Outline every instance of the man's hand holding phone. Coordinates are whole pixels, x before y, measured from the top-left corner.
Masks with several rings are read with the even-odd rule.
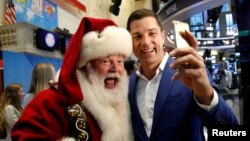
[[[198,100],[199,102],[204,104],[209,105],[211,101],[211,96],[213,99],[214,93],[213,89],[211,86],[208,77],[205,64],[203,59],[201,55],[198,53],[196,49],[197,49],[198,43],[195,37],[189,30],[189,26],[186,26],[189,24],[184,24],[181,22],[175,22],[177,21],[173,22],[175,37],[175,46],[176,48],[169,53],[170,56],[175,58],[175,60],[170,66],[170,68],[174,69],[178,69],[178,70],[171,79],[176,80],[181,80],[186,86],[194,91],[195,96]]]

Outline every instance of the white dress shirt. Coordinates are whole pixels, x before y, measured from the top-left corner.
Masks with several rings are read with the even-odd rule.
[[[148,136],[150,136],[151,130],[152,128],[154,107],[157,93],[159,85],[163,70],[169,57],[169,56],[170,55],[166,54],[163,59],[156,72],[156,75],[150,80],[149,80],[141,73],[140,69],[136,71],[136,73],[139,77],[137,91],[136,90],[137,96],[137,102],[139,111],[144,124],[144,127]],[[205,105],[198,103],[197,99],[194,97],[195,100],[198,105],[202,108],[208,110],[212,108],[217,104],[218,104],[218,96],[215,90],[214,91],[214,97],[210,105],[210,106]]]

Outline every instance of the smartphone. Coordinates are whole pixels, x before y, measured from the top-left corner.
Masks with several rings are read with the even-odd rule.
[[[182,47],[188,47],[189,45],[186,40],[182,37],[180,33],[182,32],[189,31],[190,31],[189,26],[189,24],[184,22],[174,20],[173,22],[172,20],[173,30],[174,38],[174,42],[175,46],[173,46],[177,48]]]

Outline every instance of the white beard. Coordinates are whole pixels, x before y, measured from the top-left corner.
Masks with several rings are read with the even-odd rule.
[[[102,132],[101,141],[133,141],[132,128],[130,118],[130,113],[128,99],[128,78],[126,72],[122,77],[119,82],[117,88],[109,90],[104,87],[104,78],[100,78],[95,71],[91,71],[86,77],[86,73],[81,70],[77,70],[78,79],[84,98],[82,105],[90,112],[97,122]]]

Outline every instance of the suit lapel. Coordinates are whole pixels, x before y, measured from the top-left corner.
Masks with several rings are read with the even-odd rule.
[[[174,83],[175,82],[171,79],[174,73],[175,73],[174,70],[170,69],[169,66],[173,61],[173,59],[171,58],[169,58],[162,73],[162,78],[161,78],[159,86],[155,103],[153,122],[151,133],[152,135],[154,131],[158,129],[155,129],[160,117],[162,109],[172,87]]]

